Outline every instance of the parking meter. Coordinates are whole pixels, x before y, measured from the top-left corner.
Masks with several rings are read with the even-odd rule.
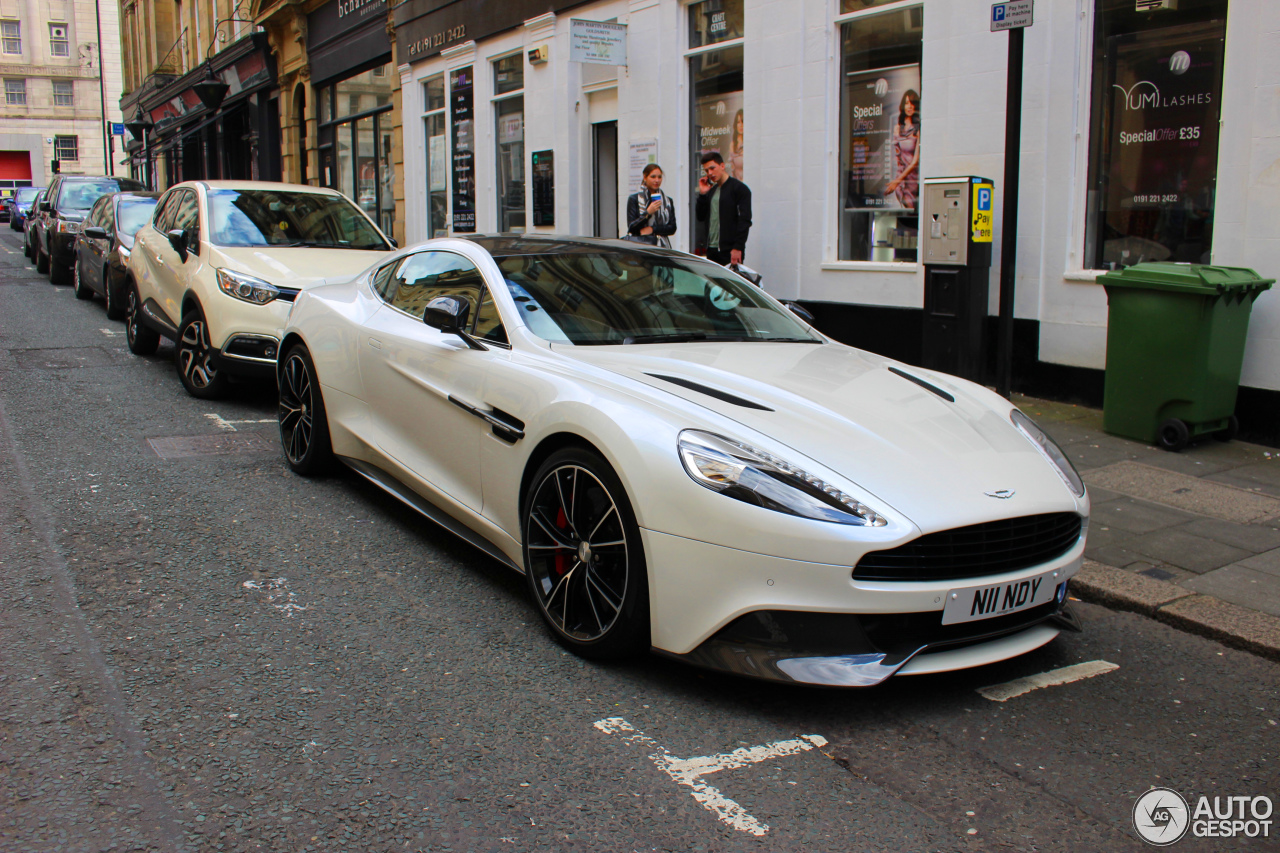
[[[981,382],[986,363],[985,328],[994,227],[993,216],[994,183],[991,179],[975,176],[925,178],[923,182],[922,209],[919,232],[921,253],[925,266],[924,322],[922,354],[923,366]]]

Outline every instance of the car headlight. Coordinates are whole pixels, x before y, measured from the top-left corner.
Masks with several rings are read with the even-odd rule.
[[[69,220],[59,219],[55,221],[55,231],[59,233],[77,233],[81,223]]]
[[[888,521],[873,509],[803,470],[768,453],[711,433],[687,429],[680,434],[678,443],[681,460],[690,477],[704,487],[728,496],[769,509],[816,520],[861,526],[883,527]]]
[[[279,295],[279,290],[270,283],[254,277],[218,267],[215,271],[218,285],[221,290],[228,295],[240,300],[256,304],[266,304],[276,299]]]
[[[1066,485],[1076,497],[1082,497],[1085,492],[1085,487],[1080,476],[1065,454],[1051,438],[1028,417],[1017,409],[1013,409],[1010,416],[1013,423],[1036,447],[1039,451],[1053,466]]]

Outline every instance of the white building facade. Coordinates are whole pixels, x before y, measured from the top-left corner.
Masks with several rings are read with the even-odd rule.
[[[990,314],[998,313],[1008,33],[991,31],[989,0],[614,0],[586,3],[510,1],[504,18],[487,2],[408,0],[393,11],[403,110],[405,221],[409,242],[441,234],[509,230],[611,236],[620,233],[627,194],[638,190],[638,166],[658,161],[679,214],[674,246],[696,252],[703,238],[692,219],[700,154],[714,149],[752,190],[754,222],[745,257],[775,296],[799,300],[817,314],[820,327],[839,339],[911,361],[918,358],[925,279],[918,257],[921,179],[968,174],[995,178],[995,237],[990,284]],[[1016,278],[1015,386],[1037,391],[1072,389],[1100,402],[1108,323],[1107,297],[1098,273],[1147,259],[1249,266],[1265,277],[1280,277],[1280,6],[1275,0],[1037,0],[1025,45]],[[1259,415],[1280,413],[1280,293],[1265,293],[1254,306],[1243,367],[1241,405]],[[574,61],[574,20],[619,25],[595,47],[625,66]]]
[[[14,186],[45,186],[51,178],[51,163],[57,159],[61,173],[95,175],[115,173],[123,155],[122,135],[111,136],[111,123],[123,134],[119,104],[122,82],[118,5],[111,0],[0,0],[0,77],[4,90],[0,106],[0,192],[10,192]]]

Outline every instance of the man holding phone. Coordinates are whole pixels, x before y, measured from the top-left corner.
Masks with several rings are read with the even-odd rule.
[[[743,262],[746,242],[751,225],[751,190],[741,181],[728,175],[721,154],[713,151],[703,155],[701,159],[704,175],[699,180],[695,214],[698,222],[708,222],[707,243],[707,258],[723,265],[735,265]]]

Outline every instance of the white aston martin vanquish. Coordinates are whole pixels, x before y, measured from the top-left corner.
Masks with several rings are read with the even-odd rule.
[[[437,240],[405,249],[353,281],[304,290],[290,312],[278,365],[281,437],[288,463],[301,474],[321,472],[333,457],[528,577],[529,589],[554,637],[580,655],[610,657],[650,649],[691,663],[779,681],[864,687],[893,675],[953,670],[1008,658],[1039,647],[1076,623],[1067,605],[1067,583],[1082,565],[1089,505],[1079,475],[1053,442],[1009,402],[975,384],[897,363],[832,341],[725,268],[686,254],[617,241],[505,235]]]

